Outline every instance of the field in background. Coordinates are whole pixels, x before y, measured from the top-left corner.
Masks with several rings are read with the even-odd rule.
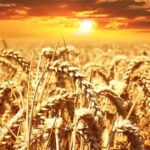
[[[118,43],[84,42],[75,42],[60,40],[47,41],[27,40],[15,40],[10,39],[6,40],[1,40],[0,47],[0,138],[0,150],[91,150],[150,150],[150,59],[150,43]],[[71,43],[73,45],[66,45]]]

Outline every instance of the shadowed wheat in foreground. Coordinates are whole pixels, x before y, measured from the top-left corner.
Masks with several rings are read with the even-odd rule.
[[[1,50],[0,57],[0,101],[0,150],[87,150],[136,150],[150,149],[150,61],[149,53],[144,53],[139,55],[121,52],[112,57],[110,51],[100,50],[96,53],[91,55],[90,51],[86,53],[78,50],[74,47],[70,45],[55,49],[48,47],[42,48],[41,52],[30,58],[26,58],[21,51],[8,49],[7,45]]]

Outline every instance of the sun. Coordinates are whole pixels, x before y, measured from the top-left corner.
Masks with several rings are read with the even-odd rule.
[[[91,20],[85,20],[81,22],[80,23],[80,31],[85,32],[83,33],[87,33],[92,31],[93,25]]]

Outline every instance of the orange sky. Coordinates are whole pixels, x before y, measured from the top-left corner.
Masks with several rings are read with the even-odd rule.
[[[9,37],[13,38],[22,37],[56,38],[60,33],[63,29],[63,34],[67,37],[74,39],[87,39],[89,38],[97,40],[118,40],[149,41],[150,33],[150,0],[0,0],[0,37],[5,38]],[[87,34],[80,34],[79,30],[80,24],[84,20],[91,20],[93,25],[93,31]]]

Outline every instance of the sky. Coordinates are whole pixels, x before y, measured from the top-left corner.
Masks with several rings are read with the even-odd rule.
[[[91,38],[97,40],[101,39],[102,40],[116,40],[120,39],[124,40],[143,41],[149,41],[150,33],[150,0],[0,0],[0,38],[12,37],[10,38],[22,37],[31,38],[29,37],[46,38],[56,38],[62,31],[65,36],[74,39],[86,39]],[[81,23],[86,20],[90,21],[92,24],[92,30],[88,33],[81,33],[80,29]]]

